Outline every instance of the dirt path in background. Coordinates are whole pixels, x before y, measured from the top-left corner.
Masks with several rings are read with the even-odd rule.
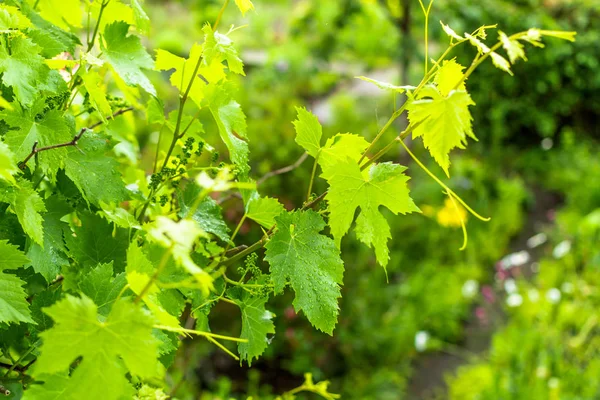
[[[409,383],[407,398],[412,400],[441,399],[447,398],[447,388],[444,377],[454,374],[459,367],[469,363],[467,354],[484,354],[489,348],[493,334],[505,321],[505,317],[502,311],[502,302],[505,296],[504,292],[496,289],[495,296],[497,300],[493,312],[489,313],[489,323],[483,326],[473,312],[465,327],[464,341],[459,344],[462,354],[452,354],[441,352],[426,354],[416,359],[414,365],[414,370]],[[517,237],[512,240],[509,249],[509,254],[524,250],[528,251],[531,257],[520,269],[525,276],[531,277],[533,273],[532,264],[537,263],[541,255],[543,246],[529,250],[526,241],[552,223],[549,217],[553,210],[561,204],[561,199],[556,194],[537,188],[532,188],[533,203],[527,213],[523,228]],[[495,267],[490,266],[491,282],[494,282]]]

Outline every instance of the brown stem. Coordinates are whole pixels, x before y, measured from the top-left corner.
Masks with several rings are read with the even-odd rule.
[[[35,155],[43,151],[45,151],[65,147],[72,146],[76,147],[78,142],[87,130],[91,130],[103,124],[103,121],[100,121],[86,128],[82,128],[78,134],[74,136],[72,140],[68,142],[52,145],[44,147],[38,147],[38,141],[35,141],[32,147],[30,154],[21,162],[18,165],[21,170],[25,169],[28,161]],[[113,118],[126,112],[133,110],[133,106],[119,110],[110,117]]]

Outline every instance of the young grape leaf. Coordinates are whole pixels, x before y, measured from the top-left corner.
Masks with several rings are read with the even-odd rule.
[[[409,178],[403,173],[407,168],[397,164],[389,163],[374,164],[369,169],[362,171],[356,162],[349,158],[324,170],[323,176],[327,179],[330,186],[325,199],[328,201],[330,214],[329,223],[338,248],[342,238],[348,231],[352,223],[357,208],[361,208],[356,223],[356,232],[358,239],[370,247],[374,247],[378,263],[386,268],[389,258],[389,251],[386,243],[391,237],[390,228],[385,218],[379,211],[379,206],[384,206],[395,214],[402,213],[421,212],[410,197],[410,193],[407,184]]]
[[[339,250],[332,239],[319,233],[327,226],[321,216],[312,210],[304,211],[286,212],[275,218],[277,225],[277,230],[265,247],[267,248],[265,260],[269,262],[276,295],[282,292],[288,281],[295,292],[294,306],[297,311],[303,310],[311,324],[318,329],[331,335],[336,324],[339,309],[337,299],[341,296],[340,287],[342,283],[344,269]]]
[[[159,343],[152,334],[153,320],[144,309],[127,299],[121,299],[115,302],[109,315],[105,320],[99,316],[96,304],[83,294],[81,299],[67,294],[65,298],[44,310],[54,321],[54,326],[40,334],[43,340],[39,356],[35,364],[33,375],[40,378],[45,375],[66,371],[77,358],[83,358],[63,387],[63,398],[73,399],[78,398],[115,400],[130,396],[132,388],[125,375],[127,372],[142,378],[150,378],[158,375],[157,347]]]
[[[274,314],[265,309],[265,304],[268,300],[268,296],[252,296],[247,291],[243,291],[240,295],[235,297],[234,301],[240,308],[242,315],[242,328],[240,338],[248,340],[247,343],[239,342],[238,349],[241,360],[246,360],[250,366],[254,358],[258,358],[265,350],[269,343],[267,335],[275,333],[275,326],[272,320],[274,316]]]
[[[32,243],[28,250],[27,255],[31,261],[31,265],[36,272],[39,273],[49,282],[53,281],[60,272],[62,268],[69,265],[69,261],[66,255],[66,249],[63,236],[64,230],[68,228],[68,223],[61,221],[61,218],[72,212],[72,208],[62,199],[57,195],[49,197],[46,201],[46,207],[47,211],[44,215],[43,228],[43,246],[36,243]]]
[[[107,60],[121,78],[130,86],[139,86],[152,95],[156,96],[156,90],[150,81],[142,71],[142,69],[148,69],[150,70],[154,68],[154,62],[141,43],[140,39],[136,36],[132,35],[128,35],[129,26],[126,22],[118,21],[106,26],[103,35],[106,45],[101,41],[101,48]]]
[[[4,273],[0,271],[0,323],[23,322],[35,324],[31,316],[29,309],[29,305],[26,299],[27,296],[25,290],[21,287],[26,283],[14,275]]]
[[[510,68],[510,63],[503,57],[497,53],[495,52],[491,52],[491,56],[493,64],[498,68],[506,72],[510,75],[511,75],[512,77],[513,73]]]
[[[499,38],[502,43],[503,48],[504,48],[508,55],[511,63],[513,64],[519,59],[527,60],[523,46],[519,41],[510,38],[503,32],[499,30]]]
[[[451,60],[445,60],[435,75],[434,82],[441,94],[445,97],[453,90],[461,90],[465,91],[466,87],[464,81],[464,75],[463,71],[465,67],[456,62],[454,58]]]
[[[82,293],[93,301],[97,305],[99,314],[106,315],[110,312],[112,305],[116,300],[118,295],[123,289],[127,283],[124,272],[113,276],[113,262],[100,264],[83,276],[79,284],[79,288]]]
[[[465,149],[467,135],[476,140],[472,127],[472,117],[468,107],[475,104],[467,92],[460,90],[451,91],[446,98],[437,87],[430,85],[423,88],[418,94],[417,99],[411,102],[408,107],[408,117],[411,125],[419,124],[413,131],[413,138],[422,137],[425,146],[447,175],[450,164],[449,153],[454,148]]]
[[[284,207],[277,199],[266,197],[260,197],[255,191],[254,194],[246,204],[246,217],[251,219],[268,229],[275,225],[275,218],[285,211]]]
[[[302,147],[314,158],[316,158],[321,147],[322,128],[316,116],[304,108],[296,107],[297,115],[297,119],[293,122],[296,132],[296,136],[295,141]]]
[[[197,227],[196,223],[190,219],[183,219],[177,222],[160,215],[148,230],[148,236],[153,242],[158,244],[169,251],[176,263],[194,277],[200,285],[200,288],[206,296],[213,287],[213,278],[195,263],[191,255],[196,240],[201,236],[207,237],[206,233]]]
[[[338,134],[328,139],[324,147],[321,148],[321,152],[318,161],[324,172],[329,169],[328,168],[340,162],[344,162],[348,158],[357,162],[370,144],[361,136],[347,133],[345,134]]]
[[[187,215],[195,200],[200,194],[202,189],[196,185],[189,183],[183,191],[178,191],[178,198],[181,209],[178,215],[182,218],[188,217],[195,221],[201,229],[216,236],[223,241],[229,241],[229,229],[223,219],[221,207],[210,197],[207,196],[198,206],[192,215]]]
[[[4,202],[10,204],[10,209],[17,217],[25,233],[31,237],[38,244],[43,245],[43,225],[42,227],[43,218],[40,213],[46,211],[44,202],[37,192],[33,189],[33,185],[28,181],[19,179],[17,182],[18,187],[4,187],[0,181],[0,202]]]
[[[143,9],[141,0],[131,0],[131,8],[132,6],[136,26],[140,32],[144,34],[148,34],[150,30],[150,20],[144,9]]]
[[[0,4],[0,30],[17,30],[19,29],[24,30],[31,26],[31,22],[18,8],[4,4]]]
[[[87,130],[80,140],[77,147],[68,147],[67,157],[65,161],[65,173],[72,180],[82,193],[85,200],[97,206],[102,202],[109,204],[118,203],[127,199],[128,195],[125,185],[118,170],[119,162],[114,158],[105,154],[112,149],[105,136]]]
[[[202,30],[205,35],[205,41],[203,49],[203,63],[205,66],[209,66],[215,63],[220,63],[226,59],[229,70],[235,73],[244,75],[243,64],[242,60],[240,59],[231,39],[226,35],[216,32],[214,32],[210,25],[206,24]]]
[[[73,139],[75,132],[73,121],[65,118],[59,110],[52,110],[46,113],[40,119],[37,114],[43,111],[44,102],[37,102],[32,108],[25,110],[17,106],[14,111],[3,111],[0,116],[13,129],[8,131],[5,137],[5,142],[18,160],[24,160],[30,153],[35,142],[37,142],[39,147],[43,147],[68,142]],[[67,156],[67,149],[64,147],[42,152],[37,155],[39,166],[51,181],[55,180],[56,174],[60,168],[64,166],[64,162]],[[34,160],[30,160],[29,168],[33,168]]]
[[[17,269],[29,262],[29,260],[22,251],[19,250],[18,246],[13,245],[8,242],[8,240],[0,240],[0,271],[8,269]]]
[[[412,86],[399,86],[384,82],[363,76],[357,76],[356,78],[375,85],[380,89],[398,93],[404,93],[404,92],[416,89],[416,87]]]
[[[108,222],[95,214],[87,213],[82,213],[78,215],[81,222],[81,226],[74,226],[74,235],[69,231],[65,231],[64,235],[69,254],[82,266],[95,267],[99,264],[103,264],[113,262],[113,266],[116,272],[123,272],[125,268],[126,250],[128,246],[128,232],[121,228],[114,229]]]
[[[254,6],[251,0],[235,0],[235,2],[238,7],[244,16],[247,11],[255,9],[254,8]]]

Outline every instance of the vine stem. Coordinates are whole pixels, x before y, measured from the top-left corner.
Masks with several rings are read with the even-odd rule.
[[[225,0],[224,4],[223,5],[220,10],[216,20],[213,26],[213,32],[215,32],[216,31],[218,26],[227,7],[229,3],[229,0]]]
[[[482,216],[476,212],[469,206],[453,191],[445,184],[430,171],[410,150],[406,144],[402,140],[398,140],[400,143],[415,162],[437,183],[445,190],[448,195],[453,197],[467,209],[472,215],[481,220],[485,222],[491,220],[491,218]]]
[[[425,47],[425,75],[427,75],[428,71],[428,29],[429,17],[432,5],[434,0],[430,0],[430,1],[427,8],[426,9],[422,0],[419,0],[419,2],[425,17],[424,35]]]
[[[111,1],[109,0],[102,2],[95,28],[91,38],[89,42],[88,43],[88,47],[87,52],[88,52],[93,48],[100,24],[104,10],[108,5]]]
[[[320,154],[320,150],[316,155],[313,165],[311,176],[309,183],[307,197],[307,201],[309,201],[312,193],[312,190],[316,173],[319,158]]]
[[[18,367],[19,363],[33,351],[40,343],[40,341],[39,340],[30,346],[28,350],[19,357],[7,371],[4,375],[4,377],[6,377],[13,371]]]
[[[135,304],[139,303],[139,302],[152,286],[166,266],[169,259],[172,251],[172,247],[166,250],[160,261],[159,265],[152,276],[137,296],[134,301]]]
[[[74,136],[72,140],[68,142],[51,145],[44,147],[38,147],[38,141],[35,141],[32,147],[30,154],[22,161],[18,165],[21,170],[24,170],[28,161],[35,155],[41,152],[64,147],[72,146],[76,147],[79,141],[83,135],[87,130],[92,130],[97,127],[103,124],[102,120],[87,127],[82,128],[79,133]],[[111,117],[112,119],[120,115],[133,110],[133,107],[129,107],[120,110],[114,113]]]

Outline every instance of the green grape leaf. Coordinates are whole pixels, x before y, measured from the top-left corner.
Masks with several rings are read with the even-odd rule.
[[[275,218],[285,211],[284,207],[277,199],[266,197],[259,197],[255,191],[255,195],[251,197],[246,206],[246,217],[251,219],[264,227],[268,229],[275,225]]]
[[[71,121],[64,118],[58,110],[52,110],[48,112],[39,120],[36,116],[37,112],[41,110],[37,106],[27,110],[18,109],[11,111],[4,111],[0,117],[11,127],[16,129],[8,131],[5,137],[5,141],[18,160],[22,160],[30,154],[33,146],[37,142],[39,147],[43,147],[68,142],[72,140],[75,134],[74,127]],[[48,151],[40,152],[37,156],[40,168],[53,182],[58,171],[64,164],[68,151],[64,147]],[[33,168],[34,160],[30,160],[29,168]]]
[[[79,141],[78,147],[68,147],[67,157],[65,161],[65,173],[75,184],[82,193],[85,200],[100,207],[101,202],[108,203],[118,203],[127,199],[128,195],[125,185],[118,170],[119,164],[115,158],[105,154],[111,149],[105,136],[87,130]]]
[[[297,119],[293,122],[296,132],[296,136],[295,141],[302,147],[314,158],[316,158],[321,148],[322,128],[316,116],[304,108],[296,107],[297,115]]]
[[[241,11],[242,15],[245,15],[246,12],[250,10],[254,10],[254,6],[251,0],[235,0],[235,2],[240,11]]]
[[[41,274],[49,282],[53,281],[60,272],[62,268],[69,265],[69,261],[66,255],[66,248],[64,243],[63,232],[69,227],[66,222],[61,221],[62,217],[72,212],[72,208],[63,200],[57,195],[48,198],[45,204],[47,211],[44,215],[43,228],[43,246],[36,243],[32,243],[28,250],[27,255],[31,261],[31,265],[36,272]]]
[[[112,109],[106,97],[106,91],[102,84],[102,79],[98,73],[93,70],[89,70],[80,75],[84,85],[89,95],[89,99],[91,104],[98,112],[103,121],[106,121],[106,118],[112,115]]]
[[[297,311],[303,310],[311,324],[318,329],[331,335],[336,324],[339,309],[337,299],[341,296],[340,287],[342,283],[344,269],[339,250],[332,239],[319,233],[327,226],[321,216],[313,210],[284,213],[276,218],[277,230],[265,247],[267,248],[265,260],[269,262],[276,295],[282,292],[288,280],[295,293],[293,304]]]
[[[65,232],[65,240],[68,252],[80,265],[84,266],[95,267],[99,264],[103,264],[113,262],[113,266],[116,272],[123,272],[125,268],[126,252],[128,245],[128,232],[120,228],[113,229],[108,222],[95,214],[82,213],[78,215],[82,225],[74,227],[74,235],[70,232]]]
[[[65,397],[65,390],[69,383],[69,378],[67,373],[58,373],[56,374],[43,374],[38,377],[38,381],[44,382],[43,385],[36,384],[29,386],[23,395],[22,400],[76,400],[72,397]]]
[[[321,150],[318,162],[324,171],[330,167],[340,162],[344,162],[348,158],[358,162],[365,150],[368,148],[369,144],[362,136],[347,133],[345,134],[338,134],[328,139],[325,145]]]
[[[221,207],[210,197],[205,197],[192,214],[188,216],[189,211],[197,197],[201,195],[202,189],[196,185],[188,184],[184,190],[178,192],[179,203],[181,208],[178,215],[182,218],[188,217],[195,221],[201,229],[216,236],[220,239],[225,242],[229,240],[229,229],[223,219]]]
[[[81,45],[78,35],[65,31],[52,23],[44,19],[32,9],[24,6],[24,10],[34,25],[28,32],[28,36],[32,39],[34,43],[41,47],[41,54],[45,59],[50,59],[63,52],[74,54],[76,45]]]
[[[46,374],[52,374],[68,370],[70,366],[78,357],[83,358],[64,385],[64,398],[120,399],[126,397],[131,398],[132,387],[125,376],[127,372],[142,378],[150,378],[158,375],[157,340],[152,334],[153,319],[139,306],[126,299],[121,299],[115,302],[107,319],[99,318],[97,307],[92,300],[84,295],[79,298],[67,294],[65,298],[44,310],[54,321],[54,326],[40,334],[43,340],[39,355],[34,368],[33,375],[41,378]]]
[[[209,66],[215,62],[220,63],[224,60],[226,60],[229,68],[232,72],[239,74],[244,75],[243,64],[242,60],[240,59],[231,39],[226,35],[216,32],[214,32],[211,26],[207,24],[202,30],[205,35],[205,41],[203,51],[204,58],[203,63],[204,65]]]
[[[146,51],[138,37],[133,35],[128,35],[129,25],[125,22],[119,21],[110,24],[106,26],[103,35],[106,45],[101,42],[101,48],[107,60],[124,82],[131,86],[139,86],[151,95],[156,96],[156,90],[144,73],[141,69],[146,69],[150,70],[154,68],[154,62],[151,57]]]
[[[47,314],[42,311],[46,307],[50,306],[60,300],[62,293],[61,289],[49,288],[41,293],[37,293],[33,298],[30,309],[31,311],[31,315],[36,324],[37,325],[29,326],[29,331],[35,335],[36,339],[39,333],[53,326],[53,321]]]
[[[22,251],[19,250],[18,246],[13,245],[8,242],[8,240],[0,240],[0,271],[8,269],[17,269],[29,262],[29,260]]]
[[[93,301],[97,305],[99,314],[103,315],[107,315],[116,299],[127,283],[124,272],[113,276],[113,262],[103,264],[100,264],[82,277],[79,283],[79,288],[82,293]]]
[[[418,98],[410,103],[408,107],[408,117],[411,125],[420,124],[413,131],[413,138],[422,137],[424,144],[435,160],[442,168],[448,177],[450,164],[449,153],[454,148],[465,148],[467,136],[477,140],[472,129],[472,116],[467,106],[476,105],[466,91],[458,90],[450,92],[446,98],[436,87],[431,85],[423,88],[419,93]]]
[[[31,182],[24,180],[17,180],[18,187],[4,187],[0,181],[0,202],[4,202],[10,204],[10,209],[17,217],[25,233],[31,237],[33,241],[41,245],[43,244],[43,225],[42,227],[43,218],[40,213],[46,211],[44,202],[37,192],[33,188]]]
[[[1,141],[0,142],[0,179],[1,179],[13,184],[17,184],[13,176],[13,175],[19,172],[17,165],[14,158],[14,155],[9,148],[8,145]]]
[[[238,172],[238,180],[243,182],[247,181],[250,168],[249,163],[249,148],[246,139],[246,117],[238,103],[232,99],[231,86],[223,84],[216,87],[211,95],[210,100],[209,108],[217,124],[221,138],[225,144],[230,154],[231,161],[236,165]]]
[[[511,63],[513,64],[519,59],[527,60],[523,46],[518,40],[511,39],[503,32],[499,30],[499,38],[502,43],[503,48],[504,48],[508,55]]]
[[[410,193],[407,184],[409,178],[402,173],[407,169],[397,164],[389,163],[375,164],[363,172],[355,161],[348,159],[325,170],[323,176],[327,179],[330,186],[326,196],[330,211],[329,224],[338,248],[343,237],[348,231],[352,223],[357,208],[361,208],[356,223],[356,232],[358,239],[368,246],[374,247],[378,263],[386,268],[389,258],[389,251],[386,243],[391,237],[390,228],[385,218],[379,211],[379,206],[384,206],[395,214],[402,213],[421,212],[410,197]]]
[[[31,314],[29,310],[29,305],[26,299],[27,296],[25,291],[22,287],[25,283],[20,279],[13,275],[0,272],[0,323],[23,322],[35,324],[34,320],[31,318]]]
[[[65,82],[56,71],[51,71],[45,63],[43,57],[40,56],[41,48],[34,43],[31,39],[23,36],[16,36],[6,40],[10,43],[10,51],[4,46],[0,46],[0,71],[4,85],[12,87],[18,101],[22,104],[30,107],[43,91],[49,91],[54,92],[66,88]]]
[[[243,291],[240,297],[233,300],[240,308],[242,315],[242,328],[240,338],[248,340],[248,343],[238,343],[238,349],[241,360],[246,360],[250,366],[254,358],[258,358],[264,352],[268,345],[269,341],[267,335],[275,333],[275,326],[272,320],[274,316],[274,314],[265,309],[265,304],[268,300],[268,296],[251,296],[247,291]]]
[[[38,6],[40,10],[40,14],[43,18],[64,29],[69,29],[70,26],[77,27],[81,27],[83,23],[81,23],[83,15],[81,5],[81,0],[40,0]]]

